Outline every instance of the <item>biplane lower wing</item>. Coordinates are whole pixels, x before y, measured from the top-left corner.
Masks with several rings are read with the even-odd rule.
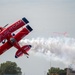
[[[24,28],[14,36],[12,37],[18,42],[28,34],[32,31],[32,28],[28,25],[27,24],[26,28]],[[10,44],[8,41],[1,46],[0,47],[0,55],[12,47],[14,45]],[[17,50],[16,55],[18,52]]]

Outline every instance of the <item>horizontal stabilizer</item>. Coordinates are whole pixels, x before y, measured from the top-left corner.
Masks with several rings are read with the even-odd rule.
[[[23,55],[23,54],[30,55],[26,52],[28,52],[32,46],[30,45],[26,45],[24,46],[16,52],[15,57],[16,58],[17,58]]]

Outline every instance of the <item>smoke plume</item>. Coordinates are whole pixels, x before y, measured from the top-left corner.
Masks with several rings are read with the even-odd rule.
[[[28,44],[32,45],[32,47],[31,51],[34,51],[32,52],[37,53],[38,52],[43,54],[49,57],[51,56],[56,58],[54,59],[66,60],[66,62],[74,62],[75,56],[75,39],[74,38],[64,37],[51,37],[47,39],[43,38],[35,38],[37,39],[34,38],[30,40],[28,39],[22,40],[20,43],[22,46],[26,44]]]

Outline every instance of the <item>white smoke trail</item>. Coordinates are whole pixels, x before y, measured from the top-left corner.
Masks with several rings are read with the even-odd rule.
[[[74,61],[75,57],[75,39],[74,38],[62,37],[51,37],[47,39],[43,38],[39,38],[35,39],[34,38],[30,40],[28,39],[23,40],[19,43],[22,45],[28,44],[32,45],[32,47],[31,51],[35,52],[35,53],[39,52],[49,56],[52,56],[56,58],[54,59],[59,59],[63,60],[63,59],[67,61],[68,63]]]

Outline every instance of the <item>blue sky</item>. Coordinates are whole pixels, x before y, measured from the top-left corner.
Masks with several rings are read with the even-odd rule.
[[[29,25],[33,28],[33,31],[23,39],[30,39],[31,41],[32,37],[34,39],[38,38],[42,38],[46,39],[50,38],[54,35],[53,32],[57,32],[62,33],[67,32],[70,39],[71,39],[75,37],[75,32],[74,34],[75,30],[75,0],[0,0],[0,26],[4,26],[4,25],[8,24],[10,25],[23,17],[25,17],[30,21]],[[26,75],[31,75],[29,74],[35,75],[35,73],[37,73],[36,75],[44,75],[45,71],[46,73],[50,65],[50,61],[48,61],[44,55],[40,54],[41,55],[35,54],[31,54],[29,59],[26,59],[25,56],[21,57],[22,58],[16,59],[15,60],[14,55],[17,50],[13,48],[11,48],[11,49],[2,55],[0,57],[0,63],[4,62],[10,60],[8,61],[13,61],[17,62],[17,64],[21,67],[23,72],[25,71]],[[65,63],[59,60],[59,63],[57,58],[57,61],[56,59],[52,61],[53,65],[63,67],[67,66],[65,65],[67,64],[63,64]],[[73,42],[73,44],[71,48],[73,49],[74,45],[74,43],[72,40],[68,40],[72,42]],[[67,55],[71,55],[69,52]],[[39,68],[38,66],[40,66],[40,70]],[[61,38],[62,40],[64,39],[62,38]],[[67,41],[67,40],[68,39],[64,40]],[[56,55],[58,56],[57,53]],[[33,66],[33,71],[32,69]],[[54,38],[53,39],[54,41]],[[54,63],[55,62],[57,63]]]

